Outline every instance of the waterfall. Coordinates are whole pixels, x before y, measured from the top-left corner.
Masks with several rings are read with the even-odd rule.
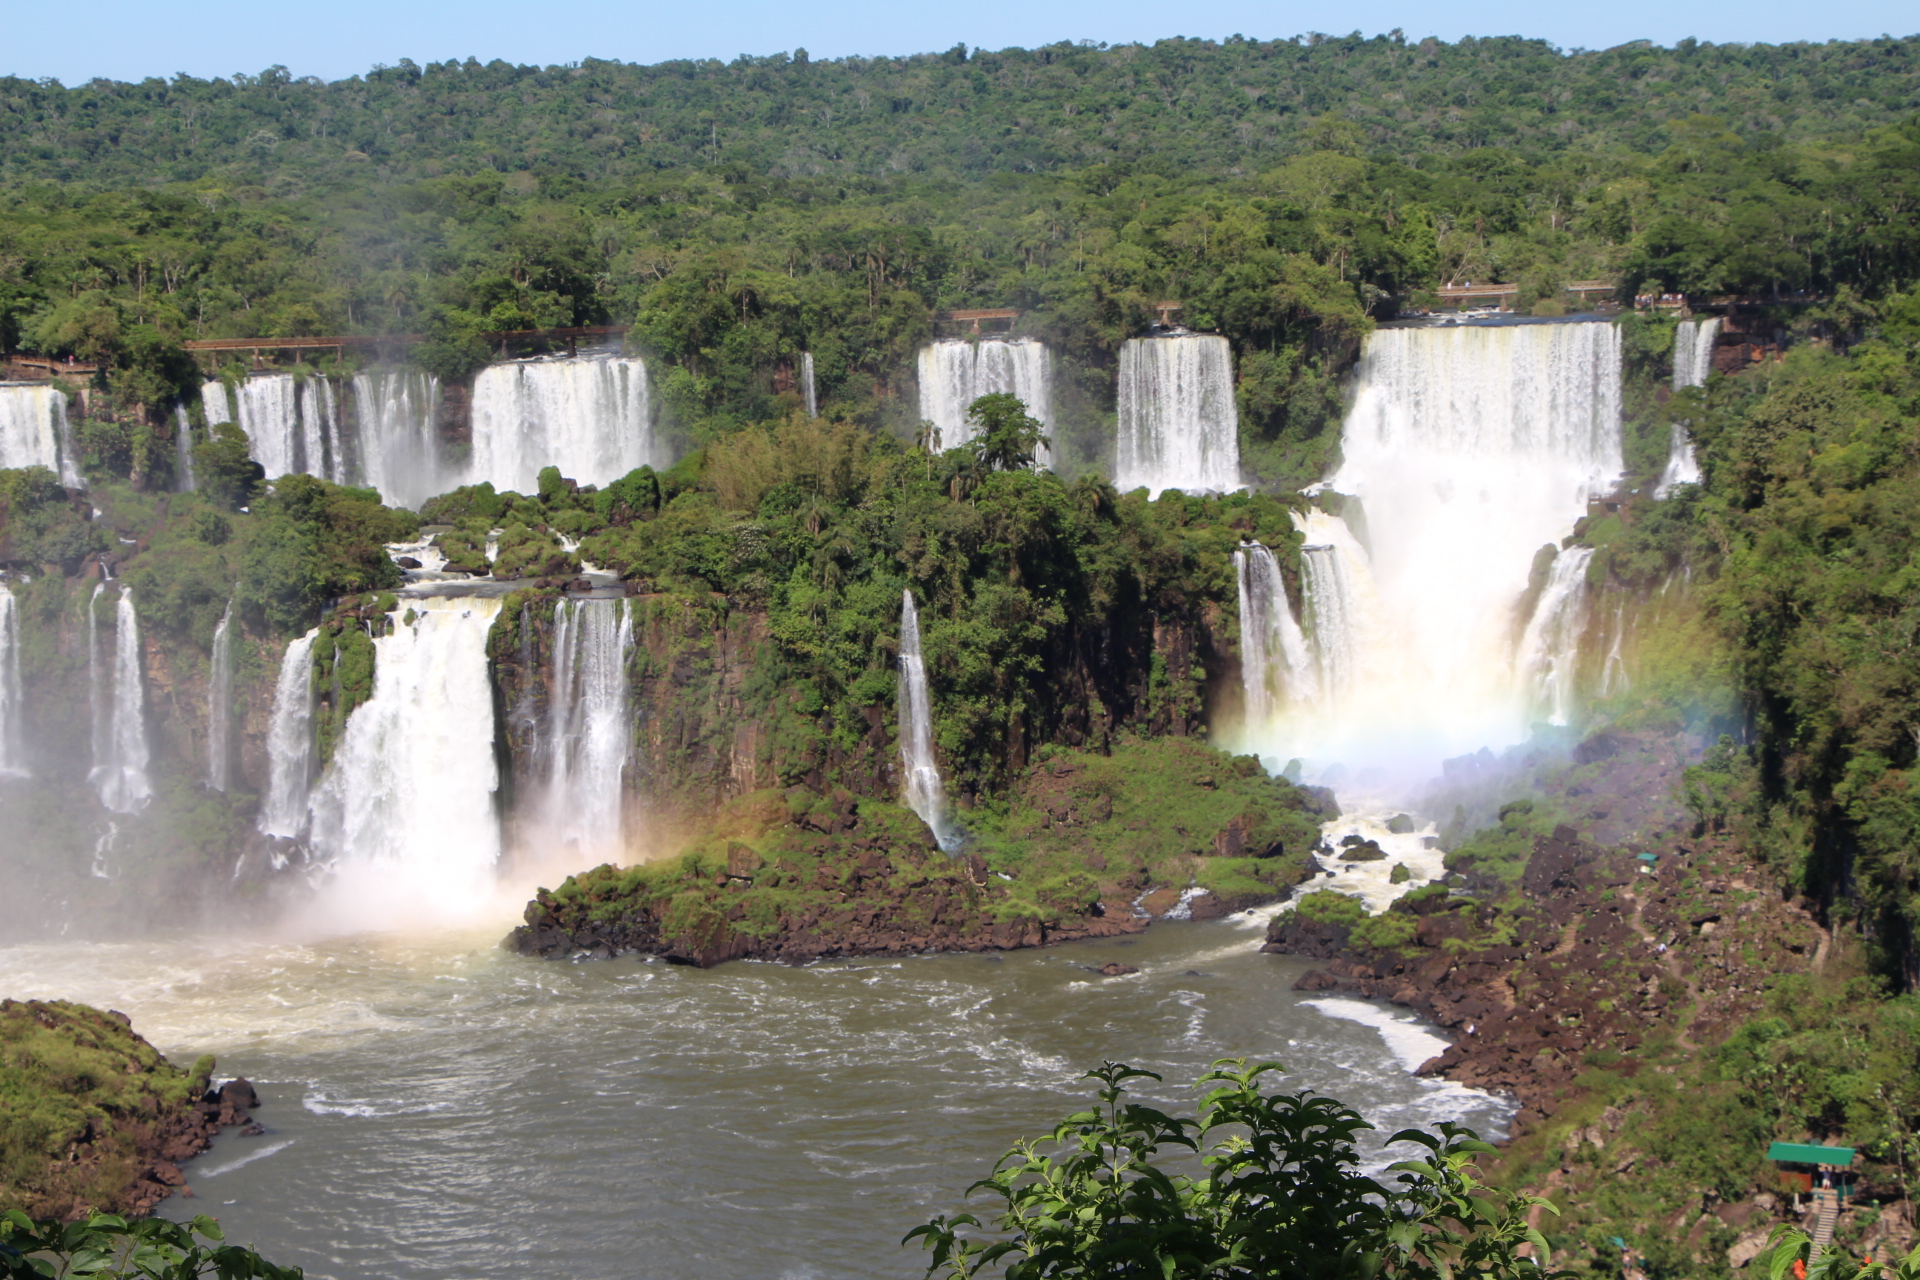
[[[805,411],[809,418],[818,417],[818,408],[814,358],[812,352],[802,352],[800,359],[800,383]]]
[[[1263,756],[1306,759],[1311,773],[1341,761],[1376,769],[1385,783],[1425,780],[1444,758],[1522,741],[1535,717],[1540,663],[1520,652],[1530,644],[1557,655],[1554,714],[1571,714],[1573,691],[1567,670],[1580,623],[1571,615],[1551,629],[1544,614],[1530,640],[1515,618],[1539,546],[1560,542],[1585,513],[1590,492],[1611,488],[1621,470],[1620,335],[1611,323],[1584,322],[1380,329],[1368,339],[1342,441],[1344,462],[1327,486],[1348,497],[1341,516],[1314,509],[1297,518],[1308,542],[1301,563],[1307,633],[1320,676],[1318,704],[1291,697],[1258,742]],[[1568,593],[1580,578],[1570,551],[1556,566]]]
[[[549,464],[583,484],[606,485],[644,464],[663,468],[672,461],[653,428],[649,380],[644,363],[635,357],[585,357],[500,364],[485,368],[474,380],[472,403],[472,463],[466,483],[492,482],[497,489],[533,492],[539,470]]]
[[[550,771],[545,837],[553,844],[590,858],[617,858],[625,852],[623,825],[623,784],[630,743],[627,665],[633,649],[632,617],[622,600],[562,601],[555,610],[553,641],[554,672],[546,732]]]
[[[80,488],[82,483],[78,473],[78,459],[68,421],[66,396],[49,385],[34,383],[0,384],[0,468],[9,469],[42,466],[55,473],[66,488]]]
[[[308,474],[337,483],[346,483],[348,475],[332,384],[320,375],[298,380],[293,374],[278,373],[250,376],[231,391],[220,381],[207,382],[202,389],[203,409],[208,425],[232,421],[248,436],[250,456],[262,466],[269,480],[288,474]]]
[[[358,374],[352,380],[356,425],[356,440],[361,482],[378,490],[387,504],[416,509],[427,499],[456,486],[448,473],[433,420],[440,397],[439,380],[413,369],[383,369]]]
[[[391,631],[374,639],[375,673],[371,697],[353,711],[310,805],[313,849],[333,873],[327,903],[357,925],[408,927],[424,915],[457,916],[487,896],[502,843],[494,798],[499,785],[487,637],[501,601],[477,597],[405,599],[390,617]]]
[[[230,600],[218,624],[213,637],[208,699],[207,782],[210,789],[224,793],[230,789],[232,754],[231,732],[233,716],[234,661],[232,628],[233,606]]]
[[[1227,492],[1241,487],[1237,416],[1233,391],[1231,350],[1225,337],[1193,334],[1131,339],[1121,347],[1118,392],[1118,422],[1114,482],[1122,492],[1146,486],[1154,497],[1169,487],[1189,492]]]
[[[922,652],[917,608],[910,590],[903,592],[899,661],[898,692],[901,748],[905,775],[905,798],[907,805],[929,825],[942,849],[951,852],[959,847],[960,832],[951,824],[933,743],[929,689]]]
[[[1295,620],[1279,567],[1269,548],[1251,541],[1232,553],[1238,585],[1241,634],[1241,665],[1247,724],[1262,725],[1288,696],[1307,699],[1316,696],[1318,682],[1304,634]]]
[[[186,406],[177,404],[175,418],[175,469],[174,486],[176,492],[191,492],[197,490],[197,480],[195,476],[192,451],[193,447],[190,418]]]
[[[20,672],[20,626],[17,600],[6,583],[0,581],[0,777],[24,777],[28,775],[25,748],[23,691]]]
[[[275,695],[268,732],[269,787],[256,825],[262,834],[293,839],[305,831],[315,749],[314,728],[315,695],[313,687],[312,652],[320,631],[316,628],[288,643],[276,680]]]
[[[1021,399],[1029,414],[1047,427],[1050,436],[1052,424],[1052,358],[1047,346],[1033,339],[988,338],[973,340],[939,340],[920,350],[918,361],[920,416],[938,428],[940,449],[952,449],[974,438],[975,429],[966,414],[974,401],[987,394],[1010,393]],[[1043,446],[1036,454],[1039,467],[1051,465],[1051,450]]]
[[[1517,664],[1528,689],[1532,711],[1556,727],[1570,724],[1574,715],[1580,642],[1586,621],[1586,574],[1593,549],[1577,546],[1560,552],[1551,564],[1549,574],[1518,646]]]
[[[1625,631],[1624,604],[1616,605],[1608,651],[1604,660],[1598,691],[1602,698],[1611,697],[1628,691],[1631,683],[1626,670],[1622,652]]]
[[[1700,320],[1685,320],[1676,325],[1672,375],[1672,389],[1704,386],[1712,369],[1712,357],[1722,323],[1719,317]]]
[[[131,589],[123,586],[118,600],[110,701],[103,695],[96,620],[89,606],[89,654],[94,693],[95,715],[94,765],[89,778],[105,807],[117,813],[131,813],[143,808],[153,792],[146,772],[149,754],[144,717],[144,676],[138,621]],[[104,583],[93,594],[96,601]]]

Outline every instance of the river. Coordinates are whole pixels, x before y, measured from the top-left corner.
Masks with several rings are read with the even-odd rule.
[[[1292,992],[1302,961],[1259,954],[1264,913],[1219,923],[1160,923],[1142,936],[1047,950],[784,966],[741,962],[706,971],[635,959],[554,964],[507,954],[496,946],[504,927],[416,936],[372,935],[303,943],[194,939],[22,946],[0,950],[0,987],[16,997],[64,997],[119,1009],[177,1062],[207,1051],[260,1088],[264,1136],[228,1134],[185,1169],[195,1195],[166,1202],[168,1216],[214,1213],[233,1239],[322,1278],[647,1277],[657,1280],[917,1276],[925,1255],[896,1243],[914,1224],[962,1206],[962,1193],[1019,1137],[1037,1135],[1089,1097],[1077,1074],[1108,1056],[1166,1073],[1158,1099],[1191,1109],[1191,1081],[1218,1056],[1277,1059],[1293,1070],[1287,1083],[1329,1092],[1360,1109],[1381,1131],[1453,1119],[1497,1135],[1511,1114],[1506,1102],[1409,1071],[1444,1043],[1396,1009]],[[1089,969],[1113,959],[1139,967],[1139,975],[1104,980]]]

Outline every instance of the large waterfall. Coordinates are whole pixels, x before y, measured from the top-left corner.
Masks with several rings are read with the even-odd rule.
[[[491,892],[502,839],[494,798],[500,782],[495,753],[494,703],[487,658],[487,633],[501,606],[497,598],[461,597],[403,600],[390,616],[391,632],[375,639],[375,675],[371,698],[353,711],[311,803],[311,845],[333,876],[320,911],[363,927],[399,927],[464,913]]]
[[[1671,386],[1675,390],[1704,386],[1712,369],[1712,355],[1721,324],[1720,318],[1682,321],[1676,326]],[[1655,488],[1656,498],[1666,498],[1677,486],[1700,483],[1702,475],[1687,424],[1672,422],[1669,431],[1669,458]]]
[[[28,773],[25,749],[23,690],[20,672],[20,626],[17,600],[6,583],[0,581],[0,777],[25,777]]]
[[[231,736],[233,716],[234,665],[233,604],[229,602],[213,635],[208,696],[207,759],[206,781],[211,790],[225,792],[230,789],[233,750]]]
[[[1585,512],[1590,493],[1611,489],[1621,471],[1620,338],[1611,323],[1569,323],[1386,329],[1372,335],[1363,354],[1357,395],[1343,434],[1344,465],[1328,484],[1359,511],[1315,509],[1299,519],[1306,547],[1301,564],[1306,620],[1318,673],[1318,701],[1293,696],[1263,724],[1249,723],[1247,737],[1267,755],[1305,758],[1311,768],[1346,763],[1378,769],[1382,780],[1424,778],[1445,757],[1522,740],[1536,715],[1558,720],[1573,708],[1571,671],[1584,557],[1563,553],[1530,621],[1515,619],[1537,550],[1562,539]]]
[[[78,460],[68,420],[65,395],[47,384],[0,384],[0,470],[42,465],[56,474],[67,488],[79,488]]]
[[[1580,646],[1586,622],[1586,575],[1593,549],[1575,546],[1559,553],[1551,564],[1547,578],[1519,644],[1517,664],[1528,689],[1530,712],[1554,726],[1568,726],[1574,716]]]
[[[498,364],[484,369],[474,380],[472,403],[472,460],[466,483],[490,482],[498,489],[532,492],[540,469],[550,464],[582,484],[604,485],[643,465],[664,466],[671,461],[654,429],[648,374],[640,358],[583,357]]]
[[[623,600],[562,601],[556,608],[553,637],[553,680],[548,712],[547,741],[550,769],[543,839],[552,846],[587,858],[618,859],[625,851],[623,819],[624,783],[632,730],[628,712],[628,660],[633,650],[632,620]]]
[[[1241,627],[1242,682],[1247,719],[1263,724],[1286,698],[1312,699],[1317,691],[1316,674],[1303,632],[1296,622],[1278,563],[1267,547],[1249,542],[1234,552]]]
[[[438,379],[412,369],[378,369],[356,375],[352,382],[360,482],[378,490],[386,504],[415,508],[427,499],[454,487],[457,481],[448,475],[435,425],[435,412],[441,395]]]
[[[1128,340],[1121,348],[1118,393],[1118,426],[1113,481],[1122,492],[1145,486],[1155,496],[1169,487],[1193,493],[1230,491],[1241,487],[1237,416],[1234,399],[1230,345],[1223,336],[1184,334]]]
[[[903,592],[900,636],[898,690],[899,730],[905,780],[904,792],[907,805],[926,822],[943,849],[950,851],[958,847],[960,833],[952,826],[933,744],[929,688],[922,651],[917,608],[911,590]]]
[[[203,409],[208,426],[232,421],[249,437],[251,457],[262,465],[268,479],[300,472],[343,484],[350,477],[333,387],[326,377],[314,376],[302,379],[286,372],[249,376],[230,390],[220,381],[206,382],[202,389]]]
[[[312,652],[320,631],[316,628],[288,643],[278,674],[268,732],[269,786],[257,822],[258,830],[270,836],[293,838],[305,832],[315,749],[313,721],[315,706],[312,672]]]
[[[144,807],[153,792],[147,773],[149,753],[145,722],[143,657],[137,616],[131,589],[122,587],[116,610],[114,654],[109,672],[103,672],[95,611],[104,584],[94,592],[89,608],[89,653],[95,710],[94,763],[89,778],[105,808],[118,813],[133,813]]]
[[[933,423],[940,433],[939,445],[944,451],[968,442],[976,433],[966,414],[974,401],[987,394],[1010,393],[1021,399],[1030,415],[1052,429],[1052,356],[1047,346],[1031,338],[941,339],[920,350],[918,362],[920,418]],[[1036,457],[1041,467],[1050,465],[1051,450],[1043,446]]]

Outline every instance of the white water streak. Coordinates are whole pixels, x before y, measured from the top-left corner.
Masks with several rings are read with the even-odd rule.
[[[230,789],[233,750],[232,741],[234,668],[233,605],[230,600],[217,626],[212,641],[208,701],[207,760],[206,781],[211,789],[224,793]]]
[[[20,667],[21,634],[18,601],[6,583],[0,581],[0,777],[26,777],[29,773],[25,752],[24,703]]]
[[[1231,349],[1223,336],[1186,334],[1128,340],[1121,348],[1118,393],[1118,422],[1114,482],[1122,492],[1146,486],[1154,496],[1171,487],[1191,493],[1231,491],[1241,487],[1237,416],[1233,393]]]
[[[249,376],[230,390],[220,381],[208,381],[202,388],[203,413],[209,426],[232,421],[249,437],[249,455],[262,466],[269,481],[288,474],[307,474],[336,483],[347,483],[348,473],[336,402],[330,380],[318,375],[300,379],[287,372]]]
[[[1518,647],[1517,666],[1529,692],[1531,714],[1555,726],[1567,726],[1574,718],[1580,645],[1586,622],[1587,585],[1585,576],[1593,553],[1590,547],[1573,547],[1560,552],[1552,562],[1547,579]]]
[[[905,800],[908,806],[926,822],[943,848],[950,851],[958,847],[960,833],[952,826],[933,744],[929,690],[922,650],[918,613],[911,591],[904,591],[903,598],[899,660],[898,693],[901,749],[905,776]]]
[[[111,674],[111,696],[105,714],[105,735],[100,735],[100,687],[97,630],[90,632],[90,661],[94,668],[96,731],[94,765],[89,779],[105,807],[117,813],[133,813],[143,808],[153,793],[147,772],[149,752],[144,715],[144,676],[139,626],[131,589],[123,586],[116,609],[115,643]],[[90,613],[90,626],[98,626]]]
[[[183,404],[176,406],[174,430],[175,434],[175,492],[194,492],[197,488],[197,480],[194,467],[192,429],[187,407]]]
[[[360,483],[377,489],[387,505],[416,508],[429,498],[455,487],[458,480],[450,475],[433,421],[440,398],[439,380],[419,371],[408,369],[376,369],[356,375],[352,380]]]
[[[549,784],[545,838],[571,855],[592,859],[619,859],[626,851],[623,820],[624,782],[631,741],[627,666],[634,646],[631,614],[622,600],[560,601],[555,610],[553,641],[554,672],[548,715]]]
[[[1717,318],[1681,321],[1676,329],[1673,360],[1672,385],[1674,390],[1704,386],[1712,369],[1712,355],[1722,321]],[[1673,421],[1670,425],[1668,461],[1655,487],[1654,496],[1664,500],[1680,485],[1698,485],[1703,477],[1687,424]]]
[[[67,488],[79,488],[78,460],[67,416],[66,395],[47,384],[0,384],[0,470],[41,466],[53,472]]]
[[[661,468],[672,462],[653,427],[649,379],[643,361],[628,357],[584,357],[499,364],[483,369],[474,381],[472,405],[472,464],[465,483],[491,482],[497,489],[532,493],[541,468],[550,465],[583,484],[605,485],[646,464]]]
[[[811,352],[802,352],[800,359],[800,384],[805,411],[809,418],[818,417],[818,407],[814,357]]]
[[[317,627],[288,643],[276,680],[275,696],[267,737],[269,764],[268,790],[256,825],[266,835],[293,839],[305,832],[315,750],[314,733],[315,696],[313,687],[312,652],[320,632]]]
[[[1257,543],[1246,543],[1233,553],[1238,587],[1241,640],[1241,668],[1247,725],[1262,726],[1288,698],[1311,699],[1317,696],[1319,678],[1304,634],[1295,619],[1279,566],[1269,549]]]
[[[976,340],[944,339],[921,349],[918,359],[920,415],[939,429],[939,449],[952,449],[970,441],[978,433],[966,414],[975,400],[988,394],[1009,393],[1022,400],[1028,414],[1046,426],[1049,437],[1053,423],[1051,351],[1037,340],[1025,338],[984,338]],[[1051,465],[1051,449],[1043,445],[1035,454],[1038,467]]]

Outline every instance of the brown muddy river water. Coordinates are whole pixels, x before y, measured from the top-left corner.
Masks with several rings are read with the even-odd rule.
[[[185,1168],[195,1197],[166,1202],[167,1215],[216,1214],[232,1237],[314,1277],[732,1280],[919,1276],[925,1255],[896,1243],[927,1216],[961,1207],[963,1190],[1018,1138],[1038,1134],[1089,1097],[1078,1074],[1108,1056],[1165,1073],[1159,1100],[1192,1108],[1191,1081],[1219,1056],[1279,1059],[1291,1069],[1290,1084],[1330,1092],[1361,1110],[1381,1132],[1453,1118],[1495,1136],[1511,1114],[1507,1102],[1410,1073],[1444,1043],[1390,1007],[1291,992],[1302,962],[1258,954],[1265,917],[1209,923],[1162,923],[1135,939],[995,956],[947,955],[788,967],[738,962],[709,972],[642,961],[542,963],[498,951],[501,927],[420,937],[369,936],[306,944],[192,941],[26,946],[0,950],[0,987],[15,997],[64,997],[119,1009],[177,1061],[208,1051],[260,1087],[265,1136],[228,1135]],[[1111,959],[1140,967],[1136,976],[1103,980],[1088,970]]]

